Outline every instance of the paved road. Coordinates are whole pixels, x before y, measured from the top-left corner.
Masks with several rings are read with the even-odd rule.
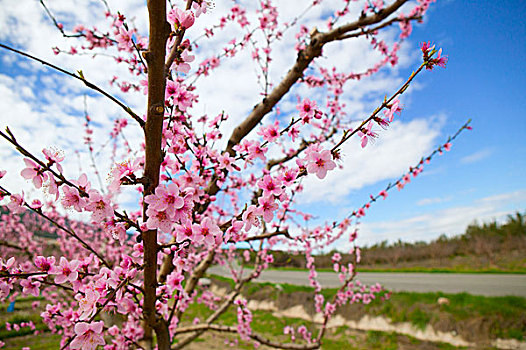
[[[373,284],[377,282],[389,290],[394,291],[431,292],[441,291],[447,293],[458,293],[465,292],[476,295],[497,296],[513,295],[526,297],[526,275],[510,274],[465,274],[443,273],[364,273],[358,273],[357,279],[366,284]],[[309,285],[307,272],[300,271],[265,270],[257,281],[263,282],[286,283],[298,285]],[[336,287],[340,285],[336,274],[329,272],[318,272],[318,281],[325,287]],[[215,266],[208,270],[212,273],[230,277],[229,272],[223,267]]]

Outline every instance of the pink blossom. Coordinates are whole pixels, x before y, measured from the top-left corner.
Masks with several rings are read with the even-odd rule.
[[[129,160],[123,162],[115,165],[111,172],[111,176],[113,180],[109,187],[110,191],[114,191],[118,190],[121,184],[121,179],[128,177],[135,176],[134,172],[141,168],[139,159],[136,159],[133,163]]]
[[[235,241],[239,240],[241,237],[240,238],[240,233],[244,225],[243,221],[238,221],[233,219],[232,222],[231,226],[226,230],[224,237],[224,242],[227,243],[230,239],[231,238]]]
[[[384,114],[386,118],[387,118],[389,123],[393,121],[394,115],[396,113],[400,113],[401,111],[401,109],[399,105],[399,101],[397,98],[390,107],[389,109],[384,110]]]
[[[207,216],[200,224],[193,224],[192,229],[195,237],[201,237],[205,244],[209,246],[215,243],[215,237],[222,234],[222,233],[218,226]]]
[[[310,123],[310,119],[316,116],[316,110],[317,106],[315,101],[312,101],[307,98],[305,98],[302,102],[297,105],[296,107],[299,111],[300,117],[301,117],[304,124]]]
[[[435,46],[431,46],[430,41],[421,43],[421,50],[423,54],[428,54],[429,52],[429,51],[433,50]]]
[[[248,149],[250,159],[260,158],[262,161],[266,161],[265,153],[269,150],[265,147],[261,147],[260,143],[256,141],[249,146]]]
[[[202,1],[200,4],[196,2],[193,2],[192,7],[194,8],[195,12],[195,16],[198,17],[202,14],[206,14],[207,8],[207,1]]]
[[[149,204],[149,209],[150,207],[156,211],[166,211],[167,215],[172,219],[175,215],[175,211],[183,207],[184,205],[184,199],[179,196],[179,188],[177,184],[173,183],[167,186],[158,186],[155,190],[155,194],[149,195],[145,197],[145,202]]]
[[[180,26],[184,29],[188,29],[194,24],[195,18],[193,12],[189,10],[183,11],[178,8],[174,8],[168,13],[167,18],[168,22],[173,26],[174,30],[178,30]]]
[[[441,56],[442,52],[442,49],[440,49],[437,54],[437,57],[433,60],[434,64],[439,66],[443,68],[445,68],[448,58],[447,56]]]
[[[292,125],[289,129],[288,133],[287,133],[290,138],[291,136],[292,141],[295,141],[298,136],[300,135],[300,131],[297,125]]]
[[[194,206],[193,194],[189,193],[183,197],[184,202],[182,207],[175,210],[174,217],[173,216],[174,221],[184,223],[189,222],[191,217],[191,213],[192,209]]]
[[[103,321],[89,323],[83,322],[77,323],[74,328],[76,337],[73,340],[70,345],[70,348],[73,349],[92,350],[96,349],[98,345],[104,345],[106,344],[102,333],[104,325]]]
[[[11,283],[8,283],[4,280],[0,280],[0,299],[8,298],[10,291],[13,287]]]
[[[92,222],[101,222],[105,219],[113,217],[113,209],[111,205],[109,195],[103,197],[97,190],[89,190],[89,197],[85,209],[92,212]]]
[[[376,133],[371,130],[373,125],[372,121],[371,120],[365,128],[363,126],[358,132],[358,136],[359,134],[361,138],[362,137],[361,147],[363,148],[367,145],[369,138],[373,140],[378,136]]]
[[[27,179],[32,180],[35,187],[37,188],[41,188],[43,182],[47,180],[48,175],[44,171],[42,167],[31,160],[26,158],[24,161],[27,167],[21,171],[21,176]]]
[[[100,293],[97,291],[89,288],[85,290],[84,295],[80,294],[76,294],[75,298],[79,303],[79,308],[78,312],[80,313],[79,318],[81,320],[85,320],[92,316],[97,310],[97,306],[96,305],[100,297]]]
[[[74,260],[68,261],[65,257],[61,257],[60,260],[59,266],[55,266],[51,269],[50,273],[55,275],[54,283],[61,284],[68,281],[73,283],[78,277],[78,272],[77,270],[80,263],[78,260]]]
[[[0,259],[0,272],[8,271],[14,264],[16,260],[16,258],[14,257],[10,257],[12,258],[7,259],[5,263],[3,261],[1,257]]]
[[[335,312],[336,308],[336,306],[334,304],[327,302],[325,306],[325,315],[331,315]]]
[[[258,130],[258,134],[262,136],[264,140],[270,143],[275,141],[279,138],[280,134],[279,127],[279,122],[275,120],[274,124],[270,125],[266,127],[261,127],[259,131]]]
[[[241,169],[236,165],[235,164],[235,158],[231,157],[229,153],[227,152],[224,153],[218,157],[219,163],[219,169],[225,169],[230,172],[234,171],[235,170],[239,171]]]
[[[117,222],[113,219],[115,218],[110,218],[110,219],[103,222],[103,226],[106,231],[111,234],[113,238],[118,240],[122,243],[127,239],[125,224],[121,222]]]
[[[266,175],[262,178],[264,179],[259,180],[257,184],[259,188],[263,189],[263,196],[279,196],[283,191],[282,185],[280,180],[272,177],[271,175]]]
[[[74,184],[80,189],[80,191],[88,192],[91,188],[91,184],[88,180],[87,177],[88,176],[84,173],[80,175],[78,180],[70,181]]]
[[[245,230],[248,231],[252,228],[252,226],[260,227],[260,222],[258,216],[262,214],[260,209],[255,206],[256,205],[251,205],[243,212],[242,216],[242,220],[245,224]]]
[[[49,176],[49,180],[48,181],[44,186],[46,191],[51,195],[55,194],[55,201],[59,199],[60,194],[58,185],[54,177],[53,176]]]
[[[48,272],[53,269],[53,268],[55,264],[55,258],[54,256],[46,257],[48,258],[41,256],[37,256],[34,260],[35,266],[39,268],[39,270],[44,272]]]
[[[59,163],[63,161],[64,159],[64,154],[59,150],[52,148],[45,148],[41,150],[47,160],[50,162],[55,163]]]
[[[40,209],[43,205],[43,204],[40,200],[36,199],[34,199],[31,203],[30,207],[34,209]]]
[[[85,198],[81,197],[77,188],[68,186],[69,185],[63,185],[63,193],[62,204],[66,207],[73,207],[76,211],[81,212],[84,207],[86,206],[87,202]]]
[[[48,161],[48,165],[51,166],[51,165],[56,164],[56,166],[60,173],[64,172],[60,163],[64,160],[64,155],[62,151],[56,149],[50,148],[43,148],[42,151],[45,157]]]
[[[23,293],[26,294],[30,294],[36,297],[38,297],[40,293],[39,288],[41,284],[39,281],[34,281],[31,279],[26,279],[28,280],[23,280],[19,283],[23,288]]]
[[[272,220],[274,216],[274,211],[276,211],[279,207],[277,203],[275,203],[275,201],[274,197],[269,196],[267,197],[262,197],[258,198],[258,202],[260,205],[260,209],[262,212],[263,218],[267,223],[272,221]]]
[[[319,179],[323,179],[326,175],[328,170],[332,170],[336,167],[336,163],[332,160],[332,156],[330,150],[325,150],[321,152],[312,151],[308,153],[307,159],[308,163],[307,168],[308,173],[315,173]]]
[[[10,203],[6,204],[8,208],[12,214],[17,214],[23,212],[24,208],[23,206],[25,202],[24,199],[24,193],[23,190],[21,194],[12,194],[10,197]]]
[[[280,173],[279,179],[282,180],[283,184],[288,187],[292,185],[296,179],[297,177],[298,172],[297,169],[286,169],[281,175]]]
[[[166,210],[158,211],[151,206],[149,206],[146,212],[148,218],[146,222],[146,227],[150,230],[159,229],[162,231],[167,233],[171,231],[172,226],[173,222]]]
[[[175,70],[186,74],[189,72],[191,67],[187,62],[192,62],[196,59],[194,55],[190,55],[186,49],[180,56],[180,58],[175,61],[174,62]]]
[[[193,231],[191,226],[187,225],[177,225],[175,228],[176,238],[176,242],[182,242],[186,240],[197,241],[197,236],[195,239],[194,236],[194,231]],[[202,240],[202,237],[198,237],[201,238]]]
[[[183,291],[182,281],[184,280],[184,277],[180,272],[176,271],[172,273],[167,277],[167,286],[168,286],[173,290]]]
[[[117,42],[117,47],[122,50],[129,51],[131,52],[133,49],[132,35],[133,33],[132,32],[127,30],[123,27],[121,27],[120,29],[119,27],[119,32],[115,37],[115,38]]]

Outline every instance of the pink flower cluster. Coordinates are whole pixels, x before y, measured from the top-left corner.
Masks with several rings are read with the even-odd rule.
[[[333,158],[331,152],[328,150],[322,150],[318,147],[316,145],[312,145],[306,150],[307,172],[316,174],[319,179],[325,178],[327,172],[336,168],[336,163],[331,159]]]

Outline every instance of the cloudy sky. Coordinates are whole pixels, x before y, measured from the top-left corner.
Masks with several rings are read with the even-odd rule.
[[[386,240],[429,240],[441,234],[452,235],[460,233],[474,220],[502,219],[506,214],[524,210],[526,206],[526,117],[526,75],[523,64],[526,53],[526,24],[519,18],[526,10],[524,1],[477,1],[443,0],[432,6],[424,23],[414,26],[413,34],[400,50],[400,65],[395,68],[386,68],[373,77],[348,84],[344,93],[348,115],[364,118],[385,95],[394,92],[420,62],[419,43],[432,40],[450,57],[447,68],[421,74],[402,100],[404,110],[401,117],[373,144],[362,150],[357,141],[346,144],[343,149],[345,169],[332,171],[323,182],[312,176],[305,181],[306,191],[300,198],[302,208],[316,215],[319,220],[339,220],[366,201],[440,144],[470,117],[474,130],[456,140],[451,151],[434,160],[421,175],[400,191],[392,191],[387,200],[375,203],[360,225],[360,242],[370,243]],[[106,144],[114,119],[126,117],[115,105],[85,88],[83,84],[1,49],[0,54],[0,127],[9,126],[22,144],[37,154],[44,147],[53,146],[65,151],[67,175],[74,178],[82,172],[93,173],[83,141],[84,132],[82,128],[85,93],[88,111],[93,120],[95,148],[99,149]],[[142,93],[124,94],[107,82],[114,76],[132,79],[124,66],[115,65],[109,57],[54,55],[51,48],[55,46],[67,50],[72,46],[80,46],[74,40],[62,38],[36,0],[0,0],[0,42],[22,49],[71,71],[82,70],[88,79],[97,83],[141,113],[145,107]],[[236,122],[240,121],[260,98],[255,68],[247,51],[224,63],[210,78],[199,80],[200,103],[192,110],[196,114],[216,115],[224,110],[232,117],[223,130],[227,136]],[[319,64],[358,72],[378,58],[362,40],[353,42],[337,43],[326,48]],[[100,0],[76,2],[53,0],[48,5],[69,31],[78,23],[91,23],[102,29],[107,27]],[[23,188],[30,198],[40,196],[17,175],[24,163],[5,142],[0,141],[0,168],[9,171],[2,183],[12,190]],[[290,31],[274,49],[277,54],[270,69],[272,81],[277,83],[294,61],[293,42],[295,31]],[[143,1],[109,1],[110,7],[123,13],[145,34],[147,19]],[[239,27],[228,27],[211,42],[203,41],[197,55],[197,62],[217,51],[234,36],[240,36]],[[223,3],[216,0],[216,8],[200,18],[187,34],[191,38],[199,37],[205,24],[216,23],[221,14]],[[305,1],[276,1],[281,6],[280,19],[291,20]],[[321,7],[310,12],[303,20],[307,27],[322,27],[328,8]],[[110,166],[110,145],[106,145],[96,160],[104,182]],[[138,149],[141,131],[133,125],[123,131],[134,149]],[[285,112],[295,106],[295,97],[283,102],[281,107]],[[384,39],[391,43],[398,32],[395,28],[384,33]],[[124,204],[136,195],[132,191],[120,197]],[[308,90],[296,89],[292,96],[310,94]],[[117,160],[125,159],[126,153],[117,153]]]

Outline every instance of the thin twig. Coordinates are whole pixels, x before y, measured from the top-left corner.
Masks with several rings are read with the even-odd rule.
[[[81,71],[79,71],[79,75],[77,75],[59,67],[46,61],[24,52],[0,43],[0,47],[31,59],[56,70],[69,76],[79,80],[83,82],[87,87],[94,90],[98,92],[112,101],[118,105],[128,114],[135,120],[137,121],[142,128],[144,129],[145,121],[132,111],[130,107],[126,105],[113,96],[108,93],[96,85],[92,83],[85,79]]]

